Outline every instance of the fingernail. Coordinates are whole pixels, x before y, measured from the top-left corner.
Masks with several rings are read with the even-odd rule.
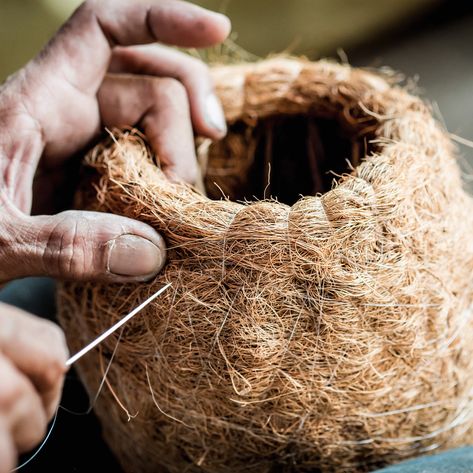
[[[164,262],[164,250],[146,239],[135,235],[127,234],[122,235],[107,243],[108,252],[107,261],[107,268],[108,272],[116,275],[133,278],[142,277],[152,277],[160,271]]]
[[[224,135],[227,131],[226,121],[223,110],[221,104],[216,95],[212,93],[207,97],[206,106],[206,120],[209,126],[217,130],[220,134]]]

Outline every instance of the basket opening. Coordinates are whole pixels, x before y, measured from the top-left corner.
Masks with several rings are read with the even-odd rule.
[[[278,115],[259,120],[255,125],[239,121],[231,125],[226,139],[212,145],[209,149],[205,183],[209,198],[220,199],[224,195],[234,201],[274,198],[283,203],[293,205],[301,196],[322,194],[330,190],[338,176],[351,171],[369,151],[367,136],[341,124],[338,120],[305,115]]]

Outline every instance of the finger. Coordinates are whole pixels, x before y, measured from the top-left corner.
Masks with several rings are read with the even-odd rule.
[[[18,370],[29,378],[40,395],[48,418],[52,417],[56,409],[62,390],[64,375],[67,370],[65,364],[69,355],[64,335],[61,329],[55,324],[46,320],[35,317],[17,308],[0,303],[0,350],[15,366]]]
[[[0,418],[0,473],[10,473],[15,466],[17,455],[9,430],[4,420]]]
[[[165,172],[171,177],[178,177],[190,183],[194,183],[197,176],[197,166],[188,99],[186,91],[183,85],[175,79],[144,76],[120,75],[110,74],[105,80],[98,95],[102,118],[105,125],[110,127],[133,123],[139,125],[145,133],[153,149],[157,154]]]
[[[120,47],[114,48],[109,71],[115,73],[128,73],[175,78],[185,86],[189,100],[193,125],[197,133],[215,139],[222,138],[226,132],[226,123],[223,111],[219,99],[215,96],[213,84],[208,67],[201,61],[181,52],[159,45]]]
[[[45,49],[37,62],[53,68],[54,74],[65,77],[74,87],[83,92],[92,92],[96,91],[108,66],[112,46],[121,45],[143,44],[157,41],[184,47],[207,47],[221,42],[228,36],[230,29],[230,22],[225,16],[179,0],[143,0],[136,2],[125,0],[87,0],[74,14]]]
[[[47,275],[68,280],[92,280],[114,282],[145,281],[153,277],[161,270],[165,260],[165,243],[161,236],[151,227],[143,223],[125,217],[95,212],[68,211],[52,216],[18,216],[3,231],[9,236],[8,251],[0,256],[1,265],[0,272],[5,280],[27,276]]]
[[[0,417],[6,419],[7,427],[10,431],[15,448],[20,452],[24,452],[32,449],[39,443],[46,433],[47,422],[47,418],[39,396],[30,381],[24,376],[18,372],[14,366],[7,358],[0,356],[0,377],[2,380],[0,387]]]

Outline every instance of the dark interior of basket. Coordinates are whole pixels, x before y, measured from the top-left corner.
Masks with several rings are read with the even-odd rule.
[[[365,156],[373,151],[370,142],[374,135],[375,126],[372,120],[368,123],[365,119],[362,124],[356,120],[347,123],[342,114],[335,118],[320,118],[315,115],[276,115],[253,122],[241,120],[231,124],[226,138],[210,146],[205,179],[205,185],[209,197],[215,199],[225,197],[235,201],[251,201],[273,198],[283,203],[291,205],[303,196],[322,194],[330,190],[341,175],[352,172]]]

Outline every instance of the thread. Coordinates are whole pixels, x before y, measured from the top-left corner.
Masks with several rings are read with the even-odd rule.
[[[17,471],[23,468],[36,458],[36,457],[41,451],[44,447],[49,439],[54,429],[56,422],[58,414],[59,407],[58,407],[55,412],[51,425],[44,439],[40,445],[32,455],[31,457],[21,464],[15,468],[11,470],[12,473]]]
[[[94,407],[106,382],[107,376],[118,349],[119,344],[123,334],[123,325],[150,303],[168,288],[172,285],[169,283],[161,288],[118,322],[109,329],[66,361],[66,366],[70,366],[98,345],[114,332],[122,327],[121,331],[111,357],[106,368],[97,392],[94,397],[88,408],[85,412],[75,412],[63,406],[59,405],[56,410],[49,429],[45,437],[39,446],[29,458],[21,464],[11,470],[11,473],[18,471],[26,466],[38,456],[47,443],[53,432],[57,420],[59,408],[72,415],[86,415],[90,414]]]
[[[168,288],[172,285],[169,283],[161,288],[131,312],[86,346],[66,361],[66,366],[70,366],[73,364],[98,345],[107,338],[119,328],[125,324],[133,317]]]

